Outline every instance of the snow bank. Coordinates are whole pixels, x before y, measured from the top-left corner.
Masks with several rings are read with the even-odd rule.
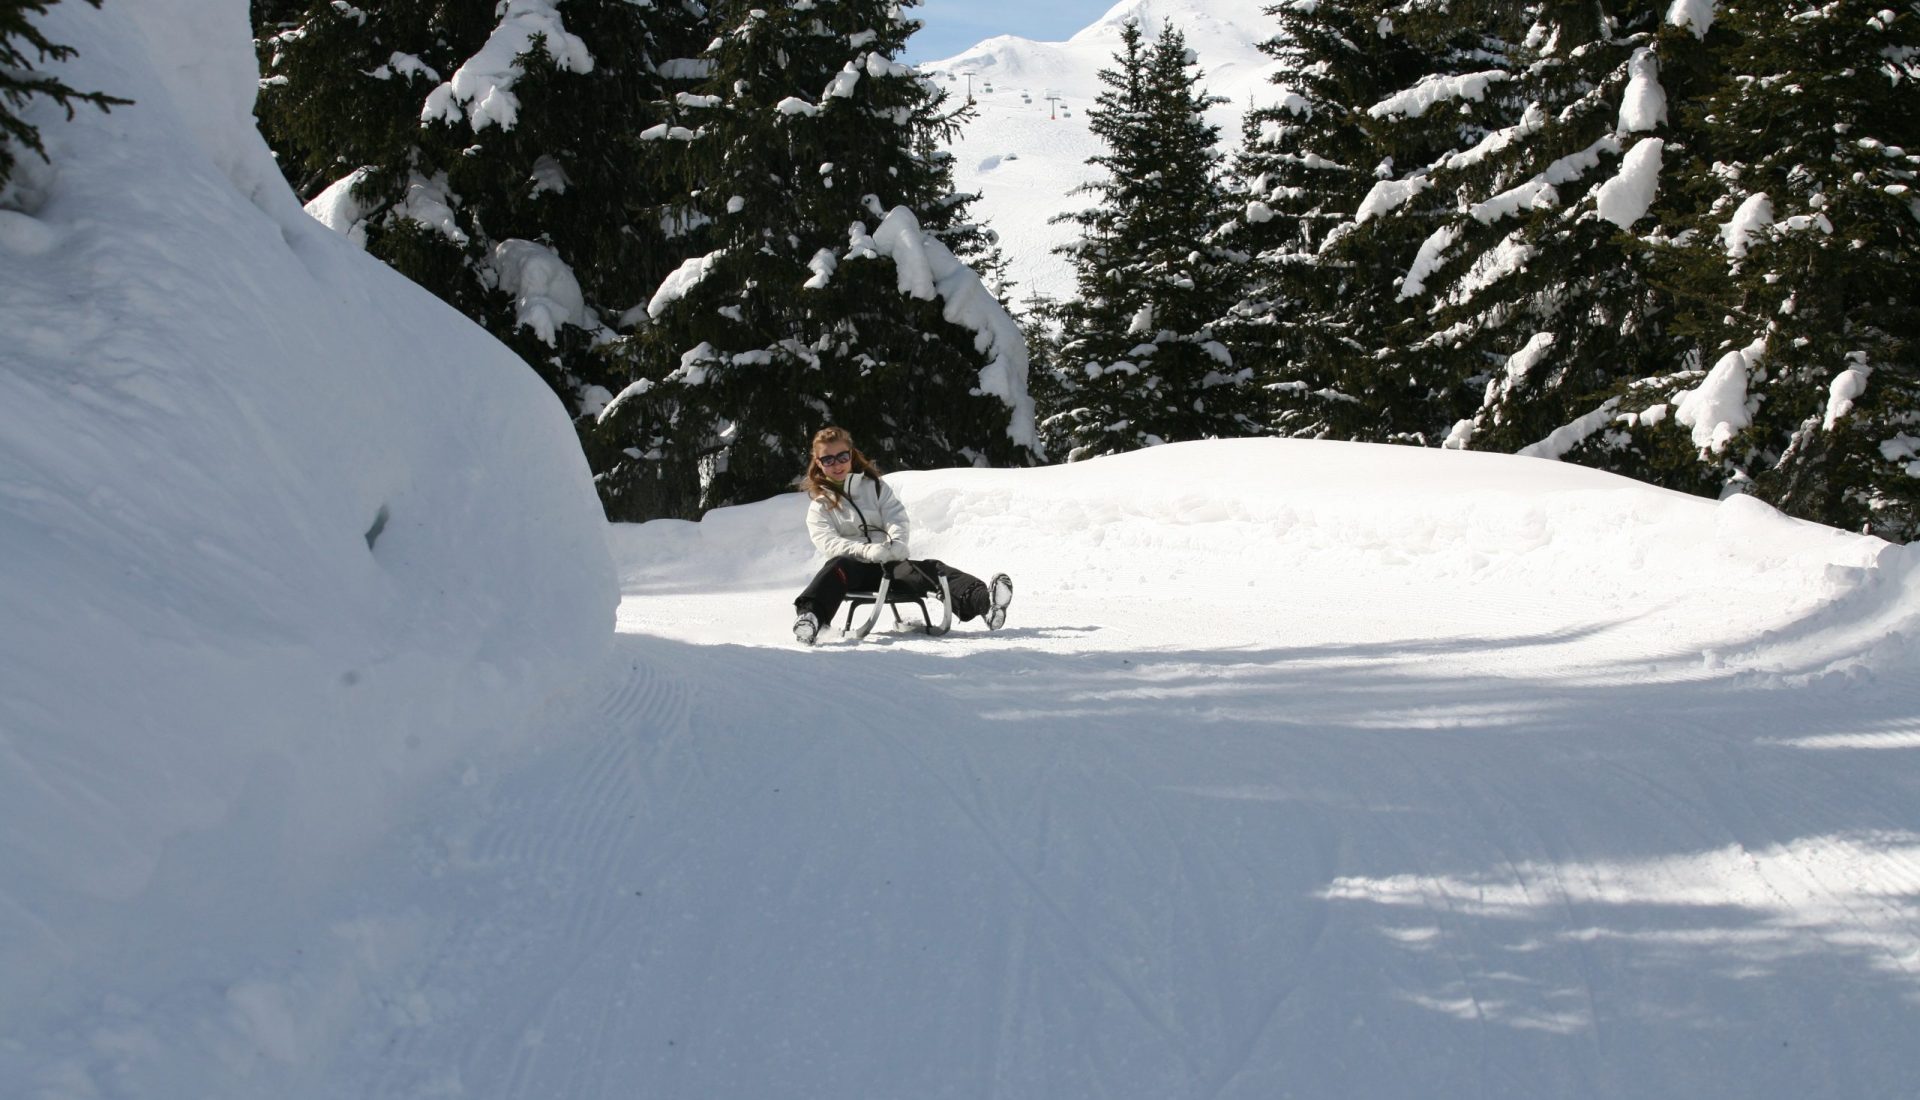
[[[1789,518],[1751,497],[1711,501],[1550,458],[1615,419],[1616,399],[1542,441],[1527,456],[1307,440],[1257,439],[1176,443],[1080,463],[1037,468],[903,471],[885,475],[913,519],[912,552],[981,572],[1004,570],[1016,578],[1018,639],[959,631],[936,641],[889,633],[886,644],[938,655],[1024,661],[1035,651],[1139,657],[1142,651],[1248,650],[1283,644],[1293,654],[1344,652],[1377,629],[1406,660],[1429,660],[1428,641],[1455,630],[1478,638],[1521,630],[1512,616],[1537,616],[1543,635],[1582,620],[1614,624],[1592,641],[1630,667],[1665,653],[1697,672],[1705,647],[1754,669],[1778,671],[1852,660],[1868,621],[1911,636],[1920,620],[1920,574],[1886,554],[1885,542]],[[818,565],[803,533],[804,497],[786,494],[762,503],[711,512],[699,524],[669,521],[616,527],[615,542],[633,628],[705,645],[786,648],[784,604]],[[1514,373],[1544,369],[1552,343],[1541,333],[1511,358]],[[1809,623],[1806,637],[1755,644],[1765,632],[1793,622]],[[1575,680],[1596,672],[1589,656],[1568,658]]]
[[[597,500],[562,407],[529,370],[482,331],[308,217],[281,179],[251,122],[252,50],[242,0],[143,0],[142,4],[60,5],[45,16],[45,31],[81,51],[60,75],[138,101],[106,115],[32,107],[55,165],[49,183],[0,240],[0,673],[0,1035],[0,1095],[100,1096],[141,1049],[176,1042],[263,1058],[297,1049],[236,1029],[235,1008],[267,1006],[272,996],[200,1005],[198,988],[239,990],[266,958],[245,947],[257,907],[302,897],[338,856],[375,840],[417,790],[479,751],[523,736],[527,715],[604,654],[616,595]],[[118,1005],[120,1048],[99,1048],[102,1000]],[[214,1095],[191,1080],[146,1082],[151,1094]],[[189,989],[175,988],[179,956],[206,950]],[[302,1028],[327,1026],[314,1004],[281,1003]],[[163,1040],[151,1029],[164,1017],[181,1031]]]

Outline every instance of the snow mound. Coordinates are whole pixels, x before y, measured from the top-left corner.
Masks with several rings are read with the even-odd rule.
[[[1020,580],[1023,620],[1102,621],[1097,634],[1063,636],[1063,651],[1198,644],[1190,625],[1205,621],[1208,647],[1270,646],[1277,633],[1301,649],[1347,646],[1375,631],[1421,643],[1451,620],[1471,624],[1498,606],[1503,628],[1528,620],[1549,636],[1608,622],[1606,649],[1699,666],[1704,656],[1766,676],[1799,677],[1870,664],[1920,635],[1920,572],[1885,542],[1790,518],[1749,497],[1715,502],[1546,458],[1306,440],[1248,439],[1173,444],[1072,465],[1023,470],[936,470],[887,473],[912,516],[912,553],[983,574],[1005,570]],[[633,626],[704,644],[787,645],[781,613],[814,567],[801,529],[805,500],[795,494],[713,513],[699,523],[659,522],[616,528],[616,551]],[[1508,369],[1518,377],[1552,340],[1544,333]],[[942,654],[965,653],[972,639],[960,635],[926,643]],[[703,592],[682,614],[668,594]],[[735,612],[725,611],[731,586],[747,592]]]
[[[234,1011],[269,1020],[272,996],[247,996],[243,930],[270,896],[298,901],[337,856],[372,841],[416,790],[483,748],[522,738],[529,713],[602,659],[617,593],[590,478],[560,404],[525,366],[483,332],[303,213],[251,122],[254,64],[243,0],[142,0],[141,4],[61,5],[44,16],[47,34],[80,50],[63,77],[137,101],[108,115],[33,107],[54,165],[31,208],[6,212],[0,254],[0,602],[0,1034],[0,1094],[14,1096],[11,1061],[93,1044],[86,990],[108,973],[128,995],[161,997],[165,964],[143,945],[206,941],[219,952],[202,977],[233,984],[235,1000],[189,1028]],[[87,1085],[84,1054],[50,1096],[117,1092]],[[249,881],[254,900],[198,895],[194,882]],[[78,1021],[57,1036],[22,1030],[28,1007],[37,1019]]]

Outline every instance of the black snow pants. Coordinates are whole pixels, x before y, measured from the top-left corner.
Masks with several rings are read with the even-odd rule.
[[[953,601],[952,610],[956,618],[966,622],[985,613],[991,604],[986,582],[935,559],[914,560],[894,563],[872,563],[850,555],[842,555],[828,561],[794,602],[797,612],[813,612],[822,625],[830,624],[849,591],[872,592],[877,590],[884,570],[892,570],[894,577],[889,594],[920,596],[939,593],[939,577],[946,577]]]

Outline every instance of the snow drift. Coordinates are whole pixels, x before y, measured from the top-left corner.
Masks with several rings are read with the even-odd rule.
[[[64,79],[136,100],[108,115],[35,109],[52,165],[28,162],[0,217],[0,611],[0,1035],[21,1036],[22,1014],[76,1011],[63,997],[105,971],[136,992],[155,960],[148,948],[187,924],[224,952],[270,896],[296,900],[384,824],[409,790],[486,745],[512,743],[542,700],[598,661],[610,637],[615,594],[598,505],[561,406],[529,370],[482,331],[309,218],[282,181],[250,115],[256,77],[243,0],[144,0],[51,9],[43,29],[80,52]],[[238,896],[194,896],[209,860],[226,870]],[[241,954],[206,968],[208,978],[237,982],[254,963]],[[21,1050],[0,1041],[0,1081]]]

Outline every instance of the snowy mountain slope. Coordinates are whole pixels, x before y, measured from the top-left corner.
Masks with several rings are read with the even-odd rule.
[[[302,212],[251,123],[254,77],[246,4],[148,0],[138,5],[61,5],[44,16],[47,35],[80,51],[64,79],[136,100],[108,115],[34,108],[53,163],[26,160],[26,178],[0,205],[0,719],[0,1095],[67,1095],[18,1069],[43,1021],[177,984],[182,969],[218,989],[248,967],[253,918],[310,894],[335,861],[377,838],[413,789],[478,747],[525,737],[527,714],[604,654],[617,593],[590,478],[557,401],[508,351],[434,299],[334,237]]]
[[[1102,18],[1064,42],[1042,43],[1012,36],[994,37],[955,57],[920,66],[962,101],[970,86],[980,114],[948,148],[956,157],[956,181],[962,190],[983,195],[975,214],[1000,233],[1020,301],[1035,292],[1060,297],[1074,289],[1070,268],[1049,250],[1072,239],[1070,227],[1047,225],[1053,215],[1081,208],[1087,198],[1069,193],[1093,176],[1085,161],[1103,150],[1086,126],[1085,113],[1101,90],[1097,72],[1112,66],[1123,23],[1135,18],[1151,38],[1167,21],[1179,28],[1197,54],[1208,90],[1229,100],[1209,116],[1220,126],[1223,150],[1237,144],[1240,118],[1251,103],[1274,99],[1269,79],[1273,66],[1255,45],[1275,34],[1276,24],[1262,13],[1268,0],[1122,0]]]
[[[931,639],[899,631],[802,650],[786,639],[787,603],[809,571],[797,497],[615,531],[623,630],[601,681],[558,705],[538,747],[484,758],[411,808],[411,822],[280,933],[288,944],[362,958],[349,984],[291,954],[219,1003],[158,1020],[132,1010],[88,1022],[118,1043],[95,1058],[95,1079],[200,1081],[200,1095],[309,1097],[950,1096],[1043,1097],[1522,1096],[1769,1097],[1900,1095],[1919,1068],[1920,981],[1919,682],[1910,648],[1920,613],[1911,552],[1783,518],[1746,500],[1716,504],[1537,459],[1292,441],[1183,444],[1065,468],[891,474],[915,519],[917,551],[1019,578],[1010,625]]]

